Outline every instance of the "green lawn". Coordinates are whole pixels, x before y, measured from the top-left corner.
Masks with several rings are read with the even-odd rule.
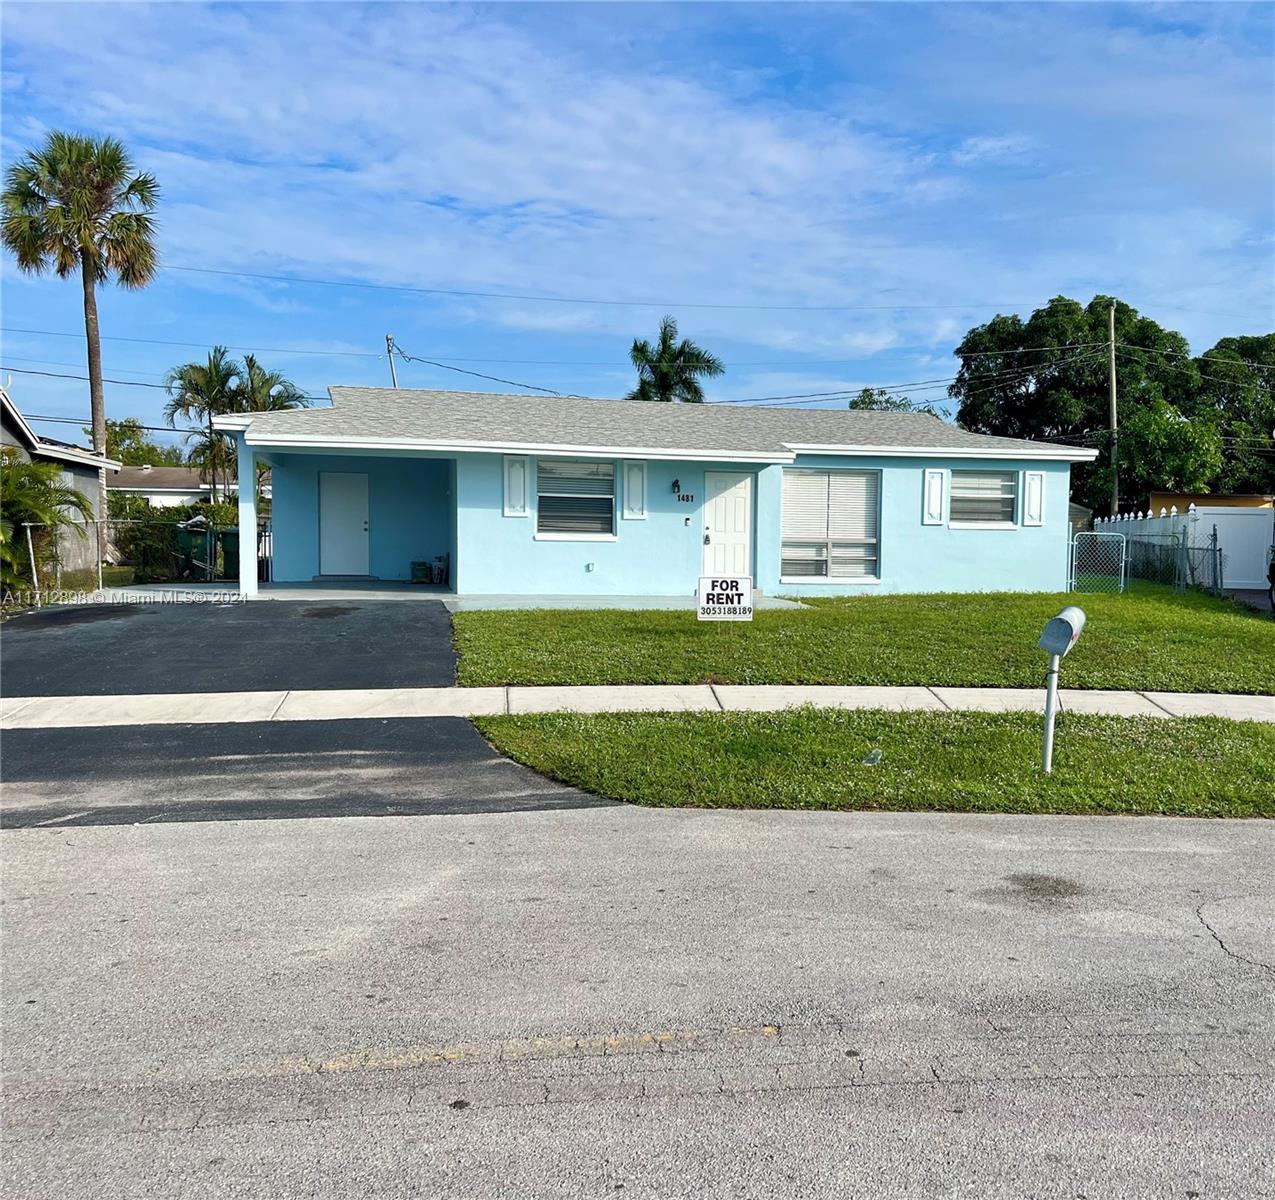
[[[1030,714],[894,713],[805,709],[780,713],[554,715],[483,718],[476,723],[500,751],[555,779],[607,797],[658,806],[852,810],[856,809],[1275,817],[1275,725],[1210,719],[1113,718],[1065,714],[1059,719],[1054,774],[1046,778],[1039,768],[1041,718]],[[863,761],[875,749],[882,753],[876,766]]]
[[[760,611],[751,623],[699,623],[690,611],[473,611],[454,614],[461,685],[679,683],[1003,686],[1040,686],[1047,660],[1035,644],[1044,624],[1066,604],[1077,603],[1088,613],[1088,628],[1064,664],[1063,687],[1275,693],[1275,621],[1225,600],[1148,585],[1126,595],[1024,594],[1018,593],[828,598],[805,610]]]

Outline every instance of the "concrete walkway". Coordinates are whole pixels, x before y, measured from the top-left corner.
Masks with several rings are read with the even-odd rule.
[[[0,699],[0,729],[64,728],[169,724],[454,717],[553,712],[718,711],[774,711],[806,705],[824,708],[906,711],[1043,711],[1044,689],[883,687],[676,685],[670,686],[412,688],[252,691],[200,693],[19,697]],[[1275,722],[1275,697],[1225,694],[1065,690],[1061,692],[1062,711],[1130,717],[1214,717]]]

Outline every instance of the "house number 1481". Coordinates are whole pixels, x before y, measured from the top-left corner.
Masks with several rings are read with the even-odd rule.
[[[693,503],[695,499],[694,494],[682,493],[677,496],[678,502],[685,503]]]

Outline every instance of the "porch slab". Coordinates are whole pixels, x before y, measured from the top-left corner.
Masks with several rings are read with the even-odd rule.
[[[499,716],[507,711],[504,687],[453,688],[410,688],[291,691],[274,715],[274,720],[295,721],[341,719]]]
[[[898,711],[942,711],[945,707],[926,687],[816,686],[781,685],[712,685],[723,709],[731,711],[776,711],[810,705],[822,708],[859,709],[874,709]]]
[[[560,712],[595,713],[645,711],[721,711],[711,685],[663,686],[619,686],[509,687],[508,692],[508,710],[510,714]]]
[[[1250,720],[1275,722],[1275,696],[1196,693],[1172,693],[1147,691],[1143,694],[1151,701],[1176,716],[1214,716],[1237,720]]]

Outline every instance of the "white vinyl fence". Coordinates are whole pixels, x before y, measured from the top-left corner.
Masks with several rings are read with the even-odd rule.
[[[1129,549],[1129,570],[1130,576],[1183,586],[1200,586],[1216,591],[1227,589],[1264,590],[1268,585],[1268,569],[1275,544],[1275,509],[1263,509],[1192,505],[1186,513],[1161,510],[1160,514],[1136,513],[1095,520],[1095,530],[1125,535]]]

